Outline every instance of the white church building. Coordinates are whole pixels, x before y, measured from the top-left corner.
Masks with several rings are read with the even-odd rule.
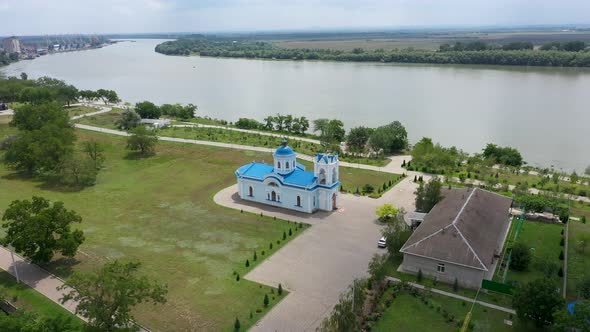
[[[338,207],[339,199],[339,162],[337,154],[317,154],[314,159],[314,172],[304,170],[306,167],[296,162],[297,155],[291,147],[287,146],[287,141],[283,139],[283,143],[273,154],[274,164],[270,165],[265,163],[252,162],[241,167],[235,172],[238,184],[238,193],[241,199],[308,213],[312,213],[318,210],[331,211]]]

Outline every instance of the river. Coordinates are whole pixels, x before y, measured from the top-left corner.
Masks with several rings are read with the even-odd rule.
[[[162,40],[139,40],[135,42],[121,42],[101,49],[48,55],[32,60],[21,61],[0,69],[7,75],[17,75],[24,71],[32,78],[47,76],[62,79],[82,89],[115,89],[124,101],[134,102],[148,100],[158,103],[193,103],[199,106],[199,114],[232,121],[244,116],[262,121],[266,115],[279,113],[316,119],[321,117],[341,119],[347,128],[361,125],[375,127],[398,119],[407,128],[411,143],[426,135],[446,146],[453,145],[470,153],[480,152],[487,142],[517,147],[531,165],[581,172],[590,162],[590,108],[587,101],[590,91],[590,69],[575,69],[473,66],[403,65],[399,64],[278,61],[166,56],[154,52],[154,47]]]

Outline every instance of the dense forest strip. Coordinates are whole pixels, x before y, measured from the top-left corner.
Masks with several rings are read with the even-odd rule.
[[[434,51],[409,49],[387,51],[382,49],[374,50],[355,49],[351,51],[346,51],[326,49],[288,49],[278,47],[269,42],[244,39],[237,39],[197,36],[193,36],[164,42],[156,46],[155,51],[167,55],[186,55],[197,54],[203,56],[235,58],[299,60],[316,60],[360,62],[409,63],[460,64],[510,65],[523,66],[580,67],[590,67],[590,51],[584,42],[577,42],[553,43],[543,46],[539,49],[534,49],[530,43],[513,43],[504,45],[488,44],[482,42],[447,44],[441,45],[439,50]]]

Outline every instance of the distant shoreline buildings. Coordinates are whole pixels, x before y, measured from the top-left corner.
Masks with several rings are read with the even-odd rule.
[[[64,36],[27,36],[20,38],[13,36],[2,39],[0,52],[8,56],[14,61],[21,59],[33,59],[42,55],[58,52],[73,51],[86,49],[99,48],[112,43],[111,41],[101,36],[91,35],[93,36],[69,35]]]

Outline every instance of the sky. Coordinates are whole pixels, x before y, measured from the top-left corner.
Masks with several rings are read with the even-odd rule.
[[[88,33],[92,34],[170,32],[215,32],[343,29],[375,29],[409,27],[464,26],[491,26],[585,24],[590,24],[590,0],[283,0],[0,0],[0,35],[22,35]]]

